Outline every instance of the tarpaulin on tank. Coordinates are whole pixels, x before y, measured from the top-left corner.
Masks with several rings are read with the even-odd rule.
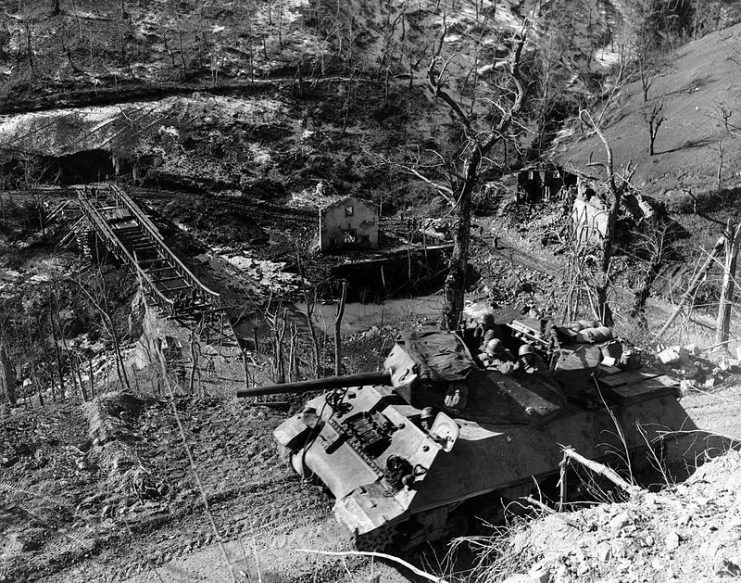
[[[472,369],[476,369],[462,341],[453,333],[437,332],[405,332],[397,342],[409,355],[416,363],[420,379],[435,382],[464,380]]]

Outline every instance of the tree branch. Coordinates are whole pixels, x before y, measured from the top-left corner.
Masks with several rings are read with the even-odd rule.
[[[434,583],[447,583],[447,581],[441,577],[434,576],[395,556],[385,553],[369,551],[328,551],[308,549],[296,549],[297,552],[319,554],[329,556],[366,556],[385,559],[394,562],[403,566],[410,570],[416,575]]]
[[[439,56],[432,60],[428,69],[428,79],[430,88],[432,92],[433,96],[441,98],[449,107],[462,124],[468,129],[471,125],[470,120],[459,105],[443,88],[442,76],[450,60],[446,61],[441,69],[440,73],[436,73],[435,69]]]

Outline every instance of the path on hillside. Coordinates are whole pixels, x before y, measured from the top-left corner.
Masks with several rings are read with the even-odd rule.
[[[141,83],[123,84],[112,87],[95,87],[87,89],[72,89],[46,94],[40,94],[33,98],[4,100],[0,106],[0,115],[22,114],[34,112],[63,110],[94,106],[113,105],[142,101],[154,102],[167,97],[200,93],[244,97],[264,93],[290,89],[297,81],[296,76],[282,77],[258,78],[251,81],[221,83],[217,85],[197,83]],[[306,89],[338,83],[377,83],[373,78],[358,75],[351,78],[338,76],[304,79],[304,85]]]

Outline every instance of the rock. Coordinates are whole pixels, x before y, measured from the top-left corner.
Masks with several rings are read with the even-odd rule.
[[[611,545],[612,553],[613,557],[624,558],[628,556],[629,552],[629,545],[626,541],[621,539],[613,540]]]
[[[682,526],[688,525],[692,518],[692,517],[691,513],[686,512],[679,515],[676,520],[676,524]]]
[[[503,583],[535,583],[529,576],[521,574],[517,574],[512,576],[511,576],[504,580]]]
[[[625,512],[621,512],[614,517],[610,520],[609,525],[610,529],[614,531],[619,531],[630,523],[630,519],[629,515]]]
[[[549,583],[551,579],[550,572],[548,569],[541,567],[535,567],[529,571],[528,576],[533,583]]]
[[[701,352],[699,348],[696,344],[692,343],[683,347],[684,350],[689,354],[695,356],[696,356],[702,353]]]
[[[678,549],[680,542],[680,537],[676,532],[672,531],[666,535],[665,540],[665,546],[668,551],[672,551]]]
[[[737,556],[733,558],[721,557],[714,563],[714,571],[716,575],[728,577],[741,577],[741,556]]]
[[[605,542],[598,544],[595,550],[595,555],[597,559],[600,563],[606,563],[610,558],[612,554],[612,550],[609,544]]]
[[[683,367],[680,369],[680,373],[684,378],[691,379],[700,379],[707,374],[699,367],[695,365],[688,362],[682,362],[679,364]]]
[[[671,365],[679,363],[689,355],[689,352],[678,346],[673,346],[664,349],[657,354],[657,358],[664,364]]]
[[[9,467],[17,463],[19,458],[16,456],[10,456],[8,457],[4,457],[0,458],[0,464],[4,467]]]
[[[683,396],[693,391],[697,390],[697,387],[693,381],[686,379],[682,379],[680,382],[680,391]]]

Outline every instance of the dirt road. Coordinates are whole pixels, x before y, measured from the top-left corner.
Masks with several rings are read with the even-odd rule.
[[[204,580],[229,581],[229,564],[241,580],[275,581],[342,580],[350,572],[366,575],[384,569],[384,581],[405,582],[390,569],[359,558],[340,559],[298,552],[299,548],[329,551],[350,550],[349,534],[334,521],[331,498],[317,485],[305,484],[277,458],[270,433],[285,415],[262,408],[251,408],[240,402],[178,398],[177,407],[213,522],[204,510],[203,499],[188,459],[169,403],[160,399],[131,407],[117,406],[120,438],[110,441],[91,436],[85,416],[78,404],[53,405],[42,410],[18,411],[0,423],[0,460],[3,466],[0,484],[0,533],[0,581],[43,581],[79,583],[93,581],[177,581]],[[223,551],[218,536],[226,542]]]

